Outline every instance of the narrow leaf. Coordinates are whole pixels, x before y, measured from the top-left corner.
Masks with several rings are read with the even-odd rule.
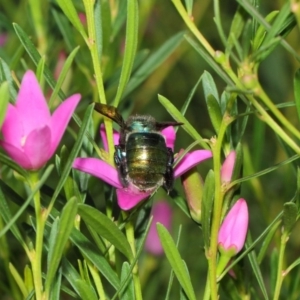
[[[87,109],[85,113],[84,118],[77,137],[75,144],[74,144],[71,152],[68,159],[65,164],[64,170],[63,170],[59,181],[57,185],[51,201],[53,201],[59,194],[64,185],[68,178],[74,160],[77,156],[81,148],[89,122],[93,112],[93,105],[90,105]]]
[[[131,249],[129,243],[124,235],[116,225],[116,224],[109,219],[106,215],[102,213],[98,210],[90,206],[82,204],[78,204],[78,212],[85,222],[88,225],[92,228],[102,237],[106,239],[111,243],[131,261],[132,261],[133,257]]]
[[[80,20],[77,12],[73,3],[73,1],[65,0],[56,0],[58,4],[62,10],[69,20],[78,31],[82,35],[84,39],[87,39],[87,36],[83,26]]]
[[[36,66],[37,66],[41,58],[41,56],[34,45],[31,40],[28,36],[18,24],[14,23],[13,25],[16,33],[20,41],[24,47],[30,57]],[[47,81],[50,86],[54,89],[56,84],[56,83],[51,72],[49,68],[45,65],[44,68],[44,74]],[[64,94],[60,89],[59,93],[59,97],[62,99],[66,98]]]
[[[295,74],[294,81],[294,92],[296,107],[298,115],[298,119],[300,120],[300,69],[298,69]]]
[[[121,282],[123,285],[123,282],[128,280],[128,275],[130,278],[130,279],[126,286],[126,288],[122,290],[122,291],[120,294],[120,298],[123,300],[130,300],[135,299],[134,283],[133,285],[133,283],[131,270],[129,265],[128,262],[124,262],[122,266],[121,275]]]
[[[162,224],[158,223],[157,228],[160,240],[165,253],[168,260],[181,286],[190,300],[197,300],[188,274],[186,271],[185,265],[179,253],[173,240],[168,231]]]
[[[122,68],[119,85],[118,87],[116,96],[114,102],[114,106],[118,106],[120,100],[127,84],[128,83],[133,66],[136,52],[138,37],[138,4],[137,0],[127,0],[127,17],[126,32],[125,47],[123,63]]]
[[[0,113],[0,129],[2,125],[5,118],[6,113],[9,101],[9,86],[7,81],[6,81],[2,83],[0,87],[0,108],[1,106]]]
[[[205,247],[209,247],[210,243],[211,220],[212,214],[214,197],[215,185],[215,179],[213,170],[210,170],[207,175],[205,181],[204,186],[202,203],[201,210],[202,215],[201,217],[204,240]]]
[[[9,270],[11,274],[18,286],[21,291],[22,294],[24,298],[28,296],[28,290],[26,286],[24,281],[20,275],[17,270],[12,263],[9,263]]]
[[[94,289],[91,285],[86,282],[82,280],[77,280],[76,284],[81,298],[83,300],[98,300],[96,293]]]
[[[94,243],[90,242],[81,232],[75,229],[73,229],[73,230],[70,237],[71,241],[77,246],[84,256],[88,258],[110,283],[116,290],[120,288],[120,283],[118,278],[114,271],[110,265],[104,257],[99,253],[99,249],[94,246]]]
[[[295,203],[291,202],[288,202],[284,204],[283,215],[283,223],[284,231],[288,233],[290,233],[297,220],[297,207]]]
[[[182,107],[181,112],[182,115],[185,115],[186,112],[193,97],[202,79],[202,75],[201,75],[196,83],[189,94],[188,97]]]
[[[248,255],[249,260],[254,274],[259,285],[261,289],[264,299],[268,300],[269,299],[268,296],[261,272],[261,270],[260,270],[255,250],[252,250]],[[246,245],[246,248],[252,247],[252,241],[250,232],[248,231],[247,237],[245,245]]]
[[[4,60],[0,58],[0,74],[1,82],[7,81],[8,83],[10,96],[14,103],[15,102],[17,97],[17,92],[14,86],[14,81],[12,77],[10,68]]]
[[[50,291],[51,285],[59,265],[67,242],[68,242],[69,237],[74,226],[74,220],[76,216],[77,210],[77,199],[74,197],[67,202],[62,211],[60,219],[57,228],[57,232],[55,226],[55,238],[50,242],[49,249],[47,261],[47,265],[48,269],[46,279],[45,287],[46,291]]]
[[[61,267],[58,272],[57,276],[55,276],[50,293],[50,299],[53,300],[59,300],[61,299],[60,294],[61,294],[61,290],[63,290],[62,285],[61,287],[62,272]]]
[[[79,49],[79,46],[78,46],[72,51],[66,60],[60,74],[59,75],[57,82],[57,83],[55,86],[55,88],[48,102],[50,108],[52,107],[53,103],[58,95],[59,92],[70,68],[77,53]]]
[[[36,192],[40,190],[45,181],[47,180],[51,173],[53,169],[53,165],[51,165],[46,169],[41,178],[35,187],[32,191],[32,192],[26,200],[18,211],[12,217],[11,215],[7,204],[3,194],[2,194],[0,189],[0,214],[6,222],[6,226],[0,231],[0,237],[4,234],[12,227],[12,231],[17,239],[23,244],[23,241],[19,231],[18,230],[14,225],[16,221],[25,210],[32,200]]]
[[[183,32],[179,32],[168,40],[157,50],[149,56],[149,57],[133,75],[130,79],[128,84],[124,93],[124,97],[128,95],[132,91],[147,78],[174,52],[181,43],[184,35]]]
[[[205,71],[204,72],[202,78],[202,82],[204,91],[205,99],[207,99],[209,95],[213,95],[215,99],[219,102],[220,102],[218,93],[216,85],[212,76],[209,72]]]
[[[199,141],[199,143],[203,148],[208,149],[208,146],[202,141],[203,139],[189,122],[180,112],[168,99],[161,95],[157,95],[160,102],[166,109],[173,118],[178,122],[182,122],[183,124],[181,127],[194,139],[198,141]]]
[[[222,120],[222,115],[220,106],[216,98],[211,94],[209,94],[206,99],[208,111],[211,121],[216,133],[218,134]]]

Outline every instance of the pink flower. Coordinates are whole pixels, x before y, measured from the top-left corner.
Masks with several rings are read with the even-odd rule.
[[[148,197],[151,193],[137,190],[127,187],[123,187],[119,177],[117,169],[102,160],[94,158],[76,158],[73,164],[73,168],[77,169],[97,177],[108,183],[116,188],[118,203],[119,207],[123,210],[129,210]],[[181,176],[185,172],[193,167],[202,161],[212,157],[211,151],[207,150],[197,150],[190,153],[187,153],[181,161],[177,165],[174,170],[174,177],[176,178]],[[170,126],[161,131],[165,138],[167,147],[174,148],[175,138],[175,132],[174,128]],[[104,147],[107,151],[107,140],[103,127],[100,131],[103,141]],[[114,132],[114,138],[115,144],[118,144],[119,136],[118,132]]]
[[[231,181],[233,172],[236,159],[236,152],[232,150],[226,158],[221,168],[221,178],[222,182],[227,183],[228,183]]]
[[[171,207],[166,201],[161,201],[154,203],[152,210],[152,215],[153,217],[145,244],[145,249],[150,253],[157,256],[162,255],[164,252],[157,232],[156,223],[160,223],[169,230],[171,229],[172,216],[172,212]]]
[[[29,70],[25,74],[22,80],[20,88],[15,105],[9,104],[5,119],[2,128],[3,140],[0,141],[0,144],[13,160],[25,169],[32,170],[36,170],[42,167],[53,155],[63,135],[69,121],[81,97],[79,94],[74,94],[62,103],[51,116],[48,106],[34,73]]]
[[[235,255],[243,248],[248,228],[248,209],[246,201],[241,197],[233,206],[225,218],[220,228],[218,236],[218,245],[221,252],[230,252],[231,256]]]

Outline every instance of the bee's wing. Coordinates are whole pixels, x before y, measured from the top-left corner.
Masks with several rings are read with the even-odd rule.
[[[101,114],[111,119],[117,123],[121,128],[124,128],[125,124],[124,120],[122,116],[117,110],[114,106],[107,105],[99,103],[95,103],[94,109]]]

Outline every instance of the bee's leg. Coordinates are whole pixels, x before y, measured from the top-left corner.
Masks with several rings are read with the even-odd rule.
[[[129,183],[127,179],[128,169],[127,171],[127,166],[126,153],[119,145],[115,146],[114,160],[117,167],[119,171],[119,175],[120,179],[121,182],[124,187],[127,187]]]
[[[166,167],[166,172],[164,176],[164,186],[166,189],[168,193],[172,190],[174,178],[173,164],[174,162],[174,156],[173,152],[171,148],[167,148],[168,154],[168,161]]]

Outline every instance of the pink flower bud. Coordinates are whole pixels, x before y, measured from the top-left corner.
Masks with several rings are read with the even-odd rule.
[[[231,256],[235,255],[242,249],[244,245],[248,227],[248,209],[246,201],[241,197],[233,206],[225,218],[221,226],[219,231],[218,240],[219,250],[222,252],[230,252]]]
[[[158,222],[162,224],[169,230],[171,229],[172,213],[172,211],[170,205],[165,201],[161,201],[154,204],[152,209],[152,213],[153,217],[149,232],[145,243],[145,249],[150,253],[157,256],[163,254],[164,252],[158,235],[156,225]]]
[[[221,179],[223,183],[228,183],[231,181],[233,172],[236,159],[236,152],[232,150],[226,158],[222,166],[221,171]]]

